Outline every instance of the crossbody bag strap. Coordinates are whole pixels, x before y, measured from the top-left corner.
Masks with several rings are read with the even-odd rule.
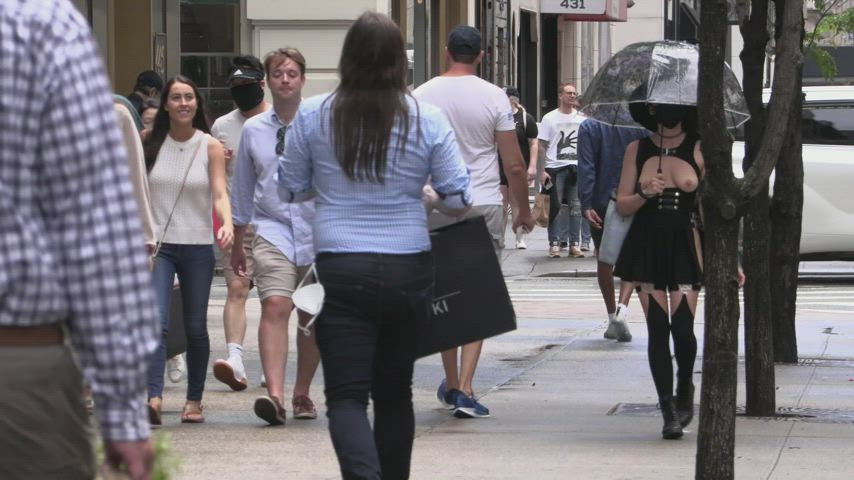
[[[158,241],[152,257],[156,258],[158,252],[159,252],[172,218],[178,202],[185,186],[188,175],[191,169],[202,143],[208,138],[206,134],[202,139],[197,142],[192,154],[191,159],[185,171],[179,191],[169,215],[161,233],[160,239]]]

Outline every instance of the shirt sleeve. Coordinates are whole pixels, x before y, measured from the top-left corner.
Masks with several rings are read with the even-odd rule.
[[[295,119],[286,132],[286,145],[284,155],[280,156],[276,178],[280,200],[289,203],[296,203],[306,201],[314,198],[315,194],[313,187],[313,170],[310,140],[307,130],[311,127],[311,120],[304,110],[299,110]],[[318,114],[313,118],[319,118]]]
[[[430,152],[430,171],[432,187],[440,197],[445,205],[451,208],[461,208],[471,204],[470,175],[458,148],[455,135],[449,123],[443,115],[436,115],[437,123],[436,140]]]
[[[496,125],[495,132],[508,131],[515,131],[516,129],[515,121],[513,117],[513,113],[512,106],[506,94],[499,90],[500,94],[500,98],[496,98]]]
[[[244,127],[241,133],[241,139],[236,158],[232,180],[231,198],[232,214],[232,220],[234,225],[242,226],[247,225],[251,222],[254,210],[254,189],[257,182],[257,175],[251,153],[251,130]]]
[[[525,112],[527,125],[525,134],[527,139],[536,139],[538,135],[538,127],[535,118],[529,113]]]
[[[67,322],[73,345],[93,394],[102,435],[109,441],[134,441],[148,438],[150,432],[145,402],[148,359],[160,340],[160,327],[140,222],[130,180],[126,154],[118,128],[107,78],[96,46],[82,18],[75,12],[70,20],[58,19],[49,27],[33,58],[49,79],[44,92],[47,98],[41,117],[28,120],[39,121],[38,142],[39,173],[38,192],[49,251],[43,254],[56,257],[58,280],[65,290],[68,311]]]
[[[550,116],[547,113],[543,118],[539,126],[538,139],[547,142],[551,142],[553,135],[553,127]]]
[[[593,120],[586,120],[580,126],[578,132],[578,174],[579,198],[581,205],[582,211],[592,208],[592,200],[593,192],[596,180],[596,161],[600,155],[601,142],[597,133],[600,131],[597,126],[592,124]]]

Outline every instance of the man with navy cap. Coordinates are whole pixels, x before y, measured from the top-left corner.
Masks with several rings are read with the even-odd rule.
[[[231,266],[231,250],[224,251],[222,260],[223,272],[227,286],[227,299],[224,307],[223,318],[228,354],[227,359],[217,359],[214,364],[214,373],[216,378],[237,392],[248,387],[243,360],[243,343],[246,331],[245,303],[249,293],[254,263],[251,250],[253,231],[251,227],[246,230],[243,243],[246,256],[247,275],[243,276],[236,275]],[[226,152],[228,187],[230,193],[235,162],[234,158],[239,148],[243,126],[248,119],[268,110],[270,106],[264,99],[264,68],[259,59],[250,55],[235,57],[232,62],[232,70],[228,80],[231,95],[237,108],[216,120],[210,132],[223,144]]]
[[[513,228],[531,230],[534,224],[528,201],[527,174],[517,139],[511,104],[503,90],[476,76],[476,69],[483,57],[480,32],[471,26],[459,25],[450,32],[446,49],[448,69],[445,73],[421,85],[413,93],[417,99],[438,106],[450,121],[455,133],[460,152],[470,172],[473,206],[464,217],[483,216],[492,236],[495,249],[499,257],[504,245],[503,212],[499,168],[503,169],[508,181],[510,200],[514,213]],[[489,417],[489,410],[475,399],[472,387],[472,381],[483,343],[478,341],[462,346],[458,368],[456,348],[442,353],[445,376],[437,392],[437,398],[459,418]],[[464,219],[448,217],[434,211],[429,220],[432,228]],[[504,165],[499,167],[498,156],[499,151]]]

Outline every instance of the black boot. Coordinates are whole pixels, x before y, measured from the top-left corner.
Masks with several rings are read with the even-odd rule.
[[[664,397],[659,399],[660,407],[663,419],[663,424],[662,435],[664,439],[680,439],[683,435],[682,427],[679,422],[672,396],[670,397]]]
[[[678,418],[682,427],[688,426],[691,422],[693,418],[694,407],[693,403],[695,390],[693,383],[689,380],[685,381],[678,381],[676,390],[675,405]]]

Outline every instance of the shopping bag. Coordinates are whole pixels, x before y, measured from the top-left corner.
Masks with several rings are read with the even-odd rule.
[[[617,211],[615,200],[611,199],[608,204],[604,220],[602,240],[601,240],[597,255],[597,260],[602,263],[609,265],[615,265],[619,256],[624,240],[631,226],[633,219],[633,215],[625,216],[620,215]]]
[[[417,358],[511,331],[516,329],[516,317],[486,223],[483,217],[478,216],[431,231],[432,250],[435,272],[434,296],[431,307],[431,315],[418,320],[418,333]]]
[[[549,214],[550,198],[548,193],[538,192],[535,196],[535,203],[532,211],[532,215],[536,224],[537,225],[543,228],[547,228],[549,223]]]
[[[183,305],[180,287],[176,282],[172,291],[170,309],[170,321],[166,344],[167,354],[167,358],[171,358],[179,354],[186,352],[187,347],[186,342],[186,336],[183,315]]]

